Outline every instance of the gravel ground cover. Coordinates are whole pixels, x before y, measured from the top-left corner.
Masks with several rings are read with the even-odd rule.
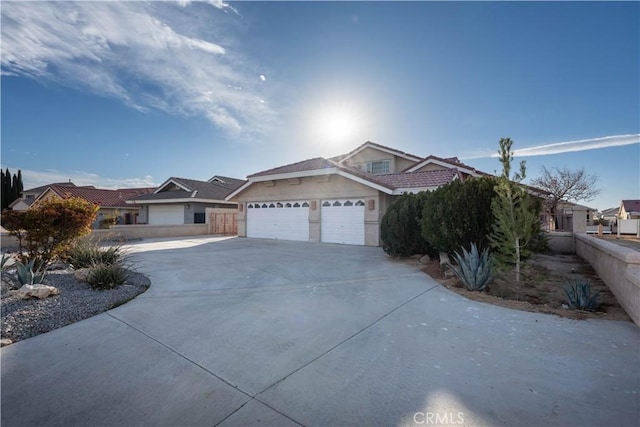
[[[66,269],[49,272],[44,284],[54,286],[59,289],[61,294],[41,300],[34,298],[23,300],[11,295],[9,287],[3,280],[1,291],[1,338],[10,340],[14,342],[26,339],[70,324],[96,315],[125,303],[148,289],[150,285],[149,279],[142,274],[135,272],[130,272],[127,281],[117,288],[110,290],[94,290],[87,284],[76,280],[72,271]]]

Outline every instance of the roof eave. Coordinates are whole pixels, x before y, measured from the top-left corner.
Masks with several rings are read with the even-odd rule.
[[[215,203],[220,203],[224,204],[233,203],[226,200],[216,199],[187,198],[182,198],[178,199],[168,199],[146,200],[142,200],[138,201],[128,200],[125,202],[128,204],[135,204],[139,205],[152,204],[160,204],[193,203],[206,203],[210,204]]]

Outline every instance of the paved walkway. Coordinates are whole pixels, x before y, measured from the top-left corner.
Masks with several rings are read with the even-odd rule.
[[[640,330],[630,322],[568,320],[547,315],[516,311],[470,301],[443,288],[412,266],[388,259],[379,248],[242,239],[208,238],[140,242],[132,247],[139,270],[150,275],[153,287],[134,301],[109,312],[75,324],[1,349],[2,426],[73,425],[236,426],[259,425],[467,425],[568,426],[637,425],[640,414]]]

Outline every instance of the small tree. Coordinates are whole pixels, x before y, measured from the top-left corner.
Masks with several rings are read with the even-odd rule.
[[[561,200],[571,201],[575,202],[580,201],[589,201],[599,194],[600,190],[596,188],[598,177],[594,175],[587,174],[584,169],[572,170],[565,168],[553,168],[550,170],[543,166],[541,176],[531,181],[532,185],[548,192],[547,207],[553,212],[556,223],[558,227],[556,214],[558,205]]]
[[[91,232],[91,226],[100,207],[82,198],[70,198],[66,199],[50,198],[24,211],[4,211],[2,217],[2,225],[9,231],[10,235],[15,236],[19,242],[20,258],[24,263],[34,259],[38,265],[46,264],[68,249],[72,242],[76,239]]]
[[[520,281],[521,261],[525,253],[527,245],[534,235],[538,221],[538,214],[535,209],[532,198],[520,184],[526,175],[525,161],[520,162],[520,171],[510,178],[510,171],[513,154],[511,150],[512,142],[510,138],[501,138],[499,142],[500,146],[499,154],[503,169],[502,173],[495,188],[497,196],[492,202],[491,209],[495,220],[489,239],[495,260],[498,266],[514,265],[516,281]]]
[[[429,193],[424,192],[416,194],[405,194],[393,203],[383,217],[381,223],[381,237],[383,250],[388,254],[394,256],[409,256],[415,254],[430,254],[434,252],[432,247],[422,238],[421,227],[423,208],[427,201],[431,197]]]

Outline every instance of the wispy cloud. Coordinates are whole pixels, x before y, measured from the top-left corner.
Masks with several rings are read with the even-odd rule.
[[[640,134],[631,134],[629,135],[618,135],[572,141],[554,143],[513,150],[514,157],[540,156],[590,150],[635,144],[640,144]],[[463,157],[467,159],[495,157],[499,157],[498,152],[484,152]]]
[[[233,135],[262,133],[273,121],[276,115],[263,100],[265,87],[255,69],[260,68],[242,55],[222,20],[236,19],[234,14],[220,13],[233,10],[226,2],[213,0],[203,24],[202,9],[195,11],[188,0],[177,3],[154,2],[4,2],[2,6],[2,73],[52,81],[70,87],[120,99],[128,105],[141,111],[156,109],[172,114],[205,117],[218,127]]]
[[[52,170],[38,171],[21,169],[25,189],[33,188],[58,182],[66,182],[71,181],[76,185],[81,186],[92,185],[98,188],[111,189],[133,188],[146,187],[154,187],[160,185],[150,176],[117,179],[105,177],[92,173],[80,171],[62,171]],[[18,168],[9,167],[10,172],[14,173],[17,172]],[[3,170],[8,166],[2,165]]]

